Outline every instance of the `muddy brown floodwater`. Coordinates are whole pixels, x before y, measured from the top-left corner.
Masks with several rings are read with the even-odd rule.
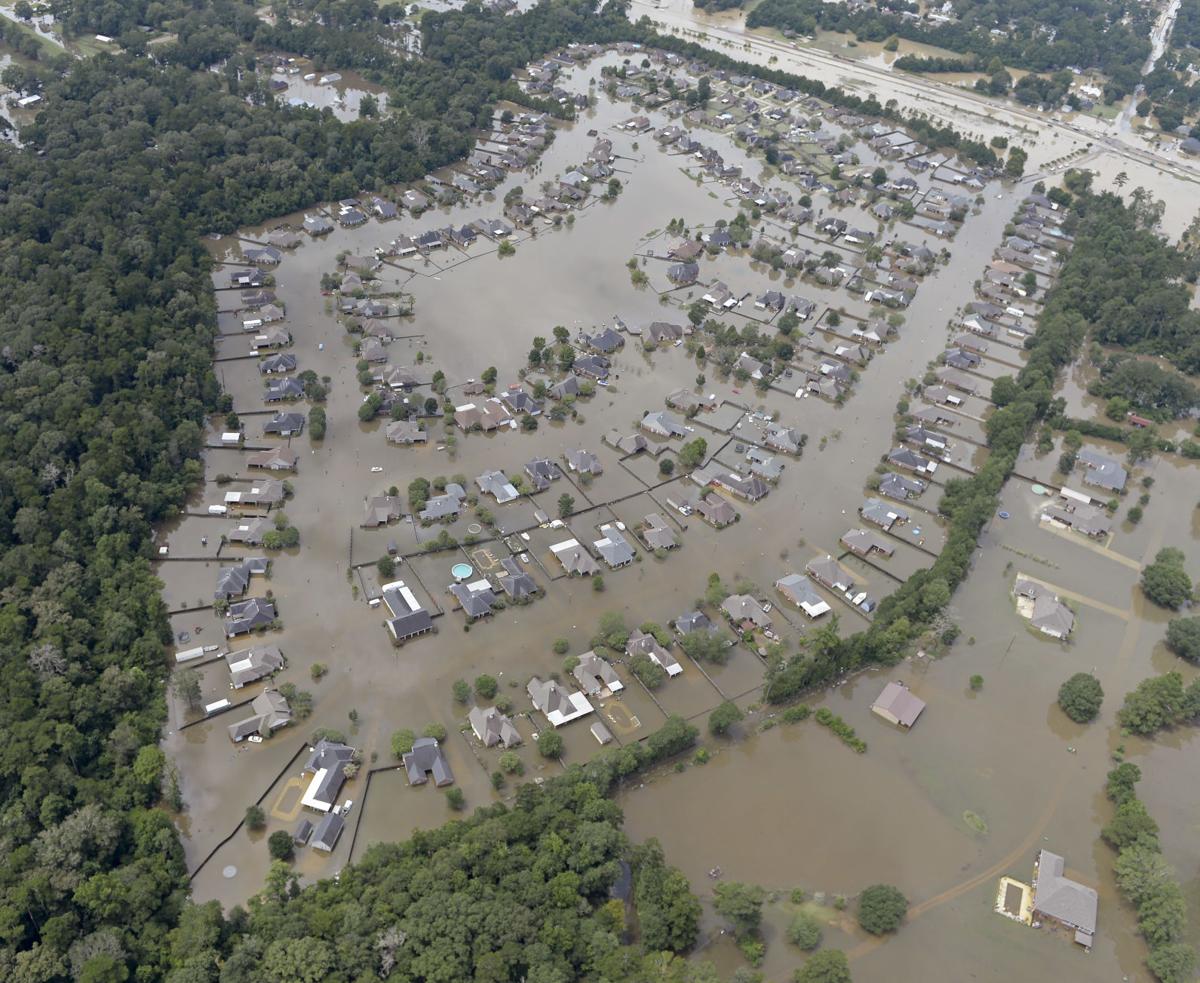
[[[455,403],[468,401],[458,388],[495,365],[501,388],[517,381],[533,336],[614,323],[681,322],[703,285],[662,296],[666,224],[680,217],[693,229],[736,215],[728,186],[694,179],[696,165],[616,126],[635,110],[596,91],[596,105],[566,126],[532,170],[461,206],[308,239],[272,272],[300,367],[331,378],[326,439],[292,438],[299,463],[286,513],[302,544],[274,556],[269,580],[253,584],[252,595],[271,589],[284,628],[252,641],[279,644],[288,666],[277,679],[313,693],[313,715],[260,744],[230,744],[224,729],[241,711],[202,720],[173,699],[166,747],[180,771],[187,809],[180,820],[196,898],[241,904],[260,887],[269,862],[264,837],[299,821],[304,746],[315,728],[334,728],[363,753],[363,770],[341,793],[356,803],[332,857],[302,848],[296,867],[305,880],[332,875],[373,841],[394,840],[453,817],[441,791],[410,787],[390,757],[391,733],[443,724],[447,756],[470,809],[497,799],[490,779],[499,754],[477,747],[450,684],[489,672],[514,704],[527,780],[559,770],[539,757],[532,737],[547,724],[530,712],[526,680],[563,671],[551,642],[566,637],[573,655],[586,651],[603,612],[619,611],[629,626],[666,622],[695,606],[712,571],[774,603],[775,630],[793,650],[807,629],[805,616],[784,604],[771,585],[814,557],[844,552],[837,539],[858,524],[867,478],[892,446],[896,400],[945,347],[947,322],[966,302],[1028,185],[987,187],[952,244],[949,259],[921,284],[898,335],[870,360],[844,406],[773,389],[761,396],[708,369],[703,389],[725,405],[691,423],[723,464],[738,465],[737,443],[761,436],[748,412],[762,410],[810,436],[807,448],[760,503],[735,503],[742,520],[720,531],[671,510],[666,498],[696,493],[683,477],[663,486],[654,459],[623,460],[600,440],[611,428],[630,434],[639,418],[702,372],[683,346],[644,353],[632,337],[613,358],[611,385],[579,404],[578,418],[527,432],[458,435],[455,447],[432,421],[428,447],[402,448],[385,443],[382,423],[361,424],[353,345],[318,286],[341,252],[368,253],[398,236],[499,215],[504,194],[519,183],[528,195],[585,158],[597,132],[613,141],[621,196],[580,209],[572,226],[516,234],[516,254],[502,259],[485,239],[463,250],[387,262],[378,288],[412,295],[416,314],[393,320],[388,359],[425,379],[444,371]],[[993,520],[951,611],[963,634],[947,659],[914,658],[888,672],[862,674],[818,699],[856,728],[870,749],[857,756],[812,721],[763,730],[764,714],[753,711],[734,741],[707,741],[713,760],[648,778],[618,796],[634,839],[657,837],[702,897],[711,894],[710,869],[783,892],[768,908],[766,976],[783,980],[800,959],[783,939],[791,888],[849,897],[876,881],[898,884],[914,904],[906,927],[883,944],[867,938],[830,906],[828,941],[849,951],[856,979],[1141,979],[1144,950],[1112,888],[1110,855],[1097,836],[1108,815],[1102,792],[1121,694],[1150,672],[1176,667],[1160,645],[1164,619],[1141,603],[1136,568],[1164,542],[1195,547],[1196,527],[1179,521],[1196,499],[1196,467],[1159,458],[1142,467],[1157,479],[1144,521],[1102,546],[1043,528],[1029,481],[1013,479],[1002,495],[1009,520]],[[526,460],[582,447],[600,456],[605,473],[589,484],[564,476],[539,496],[500,506],[483,499],[501,529],[526,532],[513,541],[545,595],[468,627],[446,589],[457,561],[486,573],[510,549],[495,539],[429,556],[418,552],[438,531],[403,522],[375,530],[360,529],[364,499],[421,477],[520,472]],[[171,557],[158,565],[175,630],[193,636],[188,645],[218,645],[222,628],[207,604],[218,566],[263,551],[220,542],[235,520],[207,514],[229,491],[250,488],[244,450],[219,448],[221,421],[213,421],[204,487],[160,537]],[[727,666],[685,670],[651,695],[620,665],[625,692],[597,703],[598,714],[621,744],[652,733],[673,712],[697,721],[726,697],[749,709],[759,697],[764,662],[749,647],[734,647]],[[1092,952],[997,916],[991,909],[1001,874],[1028,881],[1038,847],[1063,853],[1072,873],[1101,891],[1100,929]],[[247,448],[265,447],[263,387],[226,283],[245,248],[297,214],[212,242],[222,316],[217,369],[245,425]],[[1163,827],[1164,847],[1194,897],[1196,784],[1176,780],[1196,739],[1187,733],[1155,744],[1127,742],[1126,753],[1145,768],[1145,798]],[[633,565],[605,573],[606,590],[561,575],[548,547],[570,535],[590,545],[602,524],[621,521],[630,532],[652,510],[672,517],[682,545],[660,560],[640,547]],[[913,504],[891,560],[842,561],[876,598],[931,561],[941,543],[935,485]],[[373,564],[393,540],[406,557],[395,572],[436,616],[437,631],[394,649],[372,597],[380,583]],[[783,289],[866,318],[861,296],[775,275],[738,252],[701,260],[701,284],[721,277],[738,293]],[[1075,605],[1079,626],[1066,645],[1035,635],[1017,614],[1009,592],[1018,571],[1052,584]],[[1095,669],[1108,695],[1101,721],[1085,729],[1069,723],[1053,705],[1058,685],[1074,671]],[[886,679],[904,680],[929,706],[912,732],[896,731],[868,710]],[[203,701],[250,699],[262,684],[231,693],[223,660],[201,665]],[[965,468],[984,461],[979,420],[963,420],[953,459]],[[584,760],[598,749],[585,720],[563,728],[566,762]],[[707,915],[704,954],[730,969],[741,957]],[[555,514],[563,491],[577,499],[566,529],[537,529],[533,509]],[[564,74],[579,92],[619,57],[612,53]],[[865,628],[868,615],[827,593],[844,634]],[[761,172],[725,135],[697,128],[692,135]],[[1020,364],[1020,351],[996,348],[980,383]],[[266,832],[233,832],[250,802],[268,812]],[[1050,481],[1058,452],[1021,464],[1034,477]],[[652,286],[634,288],[625,263],[641,255]],[[475,531],[470,510],[448,530],[461,540]],[[923,242],[921,230],[898,224],[885,235]],[[728,320],[755,315],[751,297]],[[976,397],[967,414],[984,417],[987,401]],[[986,678],[978,694],[967,686],[973,673]],[[658,129],[672,120],[641,110]]]

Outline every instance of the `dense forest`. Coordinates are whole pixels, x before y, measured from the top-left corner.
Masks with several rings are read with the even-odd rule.
[[[801,34],[813,34],[817,29],[849,33],[864,41],[883,41],[892,36],[934,45],[987,62],[998,56],[1005,65],[1044,73],[1074,67],[1100,69],[1108,78],[1105,96],[1111,100],[1133,91],[1150,50],[1149,37],[1154,11],[1150,5],[1122,0],[1070,0],[1066,3],[1048,5],[1036,0],[955,0],[956,21],[942,24],[904,18],[899,14],[915,6],[902,2],[854,8],[821,0],[765,0],[748,14],[748,27],[772,27]]]

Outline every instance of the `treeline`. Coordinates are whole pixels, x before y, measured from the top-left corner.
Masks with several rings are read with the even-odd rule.
[[[1161,983],[1184,983],[1194,978],[1197,951],[1187,939],[1187,902],[1174,873],[1163,858],[1157,825],[1136,793],[1136,784],[1141,778],[1141,770],[1133,763],[1122,763],[1107,775],[1106,796],[1114,804],[1114,817],[1102,830],[1102,837],[1117,853],[1114,865],[1117,883],[1122,893],[1138,913],[1138,928],[1150,951],[1146,966]]]
[[[928,73],[957,73],[982,71],[983,61],[977,57],[960,58],[950,57],[923,56],[907,54],[896,59],[894,63],[895,67],[906,71]]]
[[[693,0],[693,4],[696,8],[712,12],[718,12],[731,9],[736,9],[741,8],[744,4],[744,0]]]
[[[955,5],[957,21],[935,24],[899,16],[907,4],[853,7],[814,0],[765,0],[747,16],[748,27],[772,27],[801,34],[813,34],[817,29],[854,34],[859,40],[879,42],[894,36],[975,56],[984,62],[998,56],[1004,64],[1037,72],[1057,71],[1072,66],[1100,69],[1108,78],[1105,95],[1110,101],[1134,90],[1140,78],[1140,69],[1150,52],[1149,35],[1153,23],[1154,9],[1121,0],[1076,0],[1049,6],[1037,0],[1011,0],[999,5],[991,0],[958,0]],[[998,25],[1013,25],[1001,38],[990,33]]]

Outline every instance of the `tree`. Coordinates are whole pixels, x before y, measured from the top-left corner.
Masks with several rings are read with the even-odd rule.
[[[689,657],[698,662],[710,662],[714,664],[724,664],[728,658],[727,639],[718,634],[702,630],[688,633],[681,637],[680,646]]]
[[[847,957],[841,950],[831,949],[815,953],[793,974],[793,983],[852,983]]]
[[[982,690],[984,683],[984,679],[982,675],[977,674],[970,676],[969,685],[971,691],[978,692]]]
[[[294,842],[291,834],[285,830],[279,830],[272,833],[268,838],[268,849],[272,860],[291,861],[294,857]]]
[[[660,462],[658,468],[659,474],[664,477],[669,477],[674,471],[675,466],[674,461],[670,458],[664,457]]]
[[[1183,942],[1172,942],[1152,948],[1147,960],[1147,966],[1160,983],[1187,983],[1194,978],[1197,957],[1195,948],[1191,945]]]
[[[1102,830],[1101,836],[1110,846],[1119,849],[1136,842],[1142,837],[1156,838],[1158,834],[1158,826],[1140,799],[1134,797],[1118,805],[1113,818]]]
[[[575,500],[570,494],[564,493],[559,496],[557,504],[559,517],[564,520],[573,513],[575,506]]]
[[[395,562],[391,556],[384,556],[379,558],[376,565],[379,573],[383,578],[391,578],[395,571]]]
[[[465,680],[459,679],[452,684],[452,691],[455,701],[461,704],[466,704],[470,698],[471,694],[471,687]]]
[[[1173,653],[1186,660],[1195,664],[1200,664],[1200,617],[1194,617],[1174,619],[1168,624],[1166,634],[1166,645]]]
[[[679,463],[685,470],[690,471],[702,464],[707,454],[707,441],[702,437],[698,437],[683,445],[678,454]]]
[[[484,674],[477,677],[474,682],[474,687],[477,694],[484,699],[490,699],[494,698],[498,690],[498,681],[491,675]]]
[[[755,936],[761,923],[762,908],[766,895],[762,887],[731,881],[720,881],[714,887],[714,909],[731,923],[736,936],[740,939]]]
[[[498,759],[498,763],[500,770],[506,774],[523,774],[523,763],[519,755],[514,751],[509,750],[502,753]]]
[[[539,753],[547,759],[557,759],[561,757],[563,750],[563,739],[556,731],[550,730],[539,734],[537,742]]]
[[[391,739],[391,751],[394,758],[399,759],[411,751],[416,737],[415,733],[409,729],[400,729],[393,733]]]
[[[246,808],[244,819],[244,823],[249,830],[256,831],[266,828],[266,816],[262,808],[257,805],[252,805]]]
[[[455,811],[462,811],[465,807],[465,796],[461,788],[455,786],[446,790],[446,800],[451,809]]]
[[[188,669],[176,670],[171,679],[171,689],[175,697],[183,701],[189,709],[194,711],[200,709],[202,702],[201,682],[199,673],[194,669]]]
[[[432,738],[440,742],[445,740],[447,736],[447,731],[444,725],[437,723],[430,723],[424,728],[423,733],[424,737]]]
[[[816,949],[822,939],[822,925],[811,913],[801,911],[794,916],[788,928],[787,933],[788,940],[802,950],[809,951]]]
[[[699,902],[691,893],[686,879],[681,871],[665,863],[661,847],[656,840],[652,839],[634,850],[631,865],[634,871],[634,894],[642,943],[648,952],[669,951],[679,953],[689,950],[697,940],[701,908]]]
[[[744,715],[734,702],[727,700],[714,709],[710,715],[708,725],[710,733],[716,736],[724,736],[733,725],[743,719]]]
[[[569,651],[569,641],[565,638],[557,638],[552,645],[552,649],[555,654],[564,655]]]
[[[1104,695],[1101,685],[1095,677],[1087,673],[1080,672],[1073,675],[1063,683],[1058,692],[1058,704],[1071,720],[1077,723],[1088,723],[1098,715]]]
[[[1148,678],[1140,682],[1137,687],[1126,696],[1124,704],[1118,712],[1118,722],[1130,732],[1140,735],[1150,735],[1163,728],[1172,726],[1181,720],[1185,705],[1185,693],[1181,675],[1177,672],[1170,672],[1161,676]]]
[[[897,888],[882,883],[866,888],[859,897],[858,918],[860,926],[871,934],[880,935],[895,931],[902,923],[908,907],[907,899]]]
[[[1158,606],[1173,610],[1180,608],[1192,595],[1192,584],[1184,568],[1184,555],[1180,550],[1168,546],[1158,552],[1153,563],[1143,569],[1141,583],[1141,588],[1146,597]]]

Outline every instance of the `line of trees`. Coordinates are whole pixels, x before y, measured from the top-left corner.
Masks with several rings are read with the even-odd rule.
[[[1126,761],[1108,773],[1105,793],[1114,806],[1114,817],[1102,832],[1103,839],[1118,852],[1114,864],[1117,883],[1122,893],[1138,912],[1138,927],[1150,950],[1146,965],[1161,983],[1183,983],[1194,978],[1197,954],[1194,946],[1187,941],[1187,907],[1185,898],[1174,873],[1163,858],[1156,824],[1136,794],[1136,785],[1141,777],[1140,768]]]

